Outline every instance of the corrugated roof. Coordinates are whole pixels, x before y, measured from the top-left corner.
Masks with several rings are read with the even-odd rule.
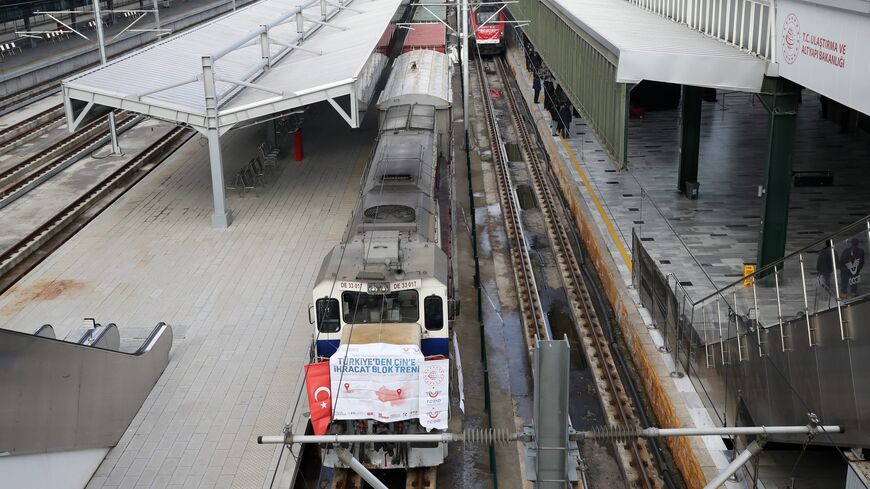
[[[623,83],[636,83],[642,80],[649,80],[717,88],[759,91],[768,64],[767,60],[742,51],[723,42],[622,0],[551,0],[554,6],[613,53],[618,55],[617,81]]]
[[[71,98],[132,110],[197,125],[205,118],[204,86],[202,80],[140,96],[152,91],[188,81],[202,73],[202,57],[216,53],[294,10],[299,6],[285,0],[263,0],[190,30],[164,40],[63,81],[64,92]],[[292,104],[288,99],[312,103],[305,95],[340,86],[353,87],[354,81],[365,76],[368,65],[384,65],[372,57],[378,42],[401,0],[368,0],[345,3],[348,8],[336,13],[300,44],[305,49],[294,49],[256,79],[246,81],[280,92],[287,103],[273,105],[275,110],[287,110]],[[233,116],[221,117],[221,126],[263,114],[263,110],[247,113],[238,109],[276,99],[275,93],[219,81],[216,85],[222,112],[230,112]],[[244,80],[262,59],[259,41],[255,38],[250,44],[230,52],[214,62],[214,76],[229,80]],[[284,23],[269,29],[269,37],[278,42],[293,44],[298,32],[295,17],[291,17]],[[321,17],[320,2],[310,2],[303,12],[305,30],[315,26]],[[270,55],[275,56],[286,47],[272,43]],[[328,2],[330,12],[337,10],[338,0]],[[345,95],[353,90],[334,91],[328,96]]]
[[[378,102],[378,108],[385,109],[394,105],[417,104],[432,105],[440,109],[447,108],[451,105],[450,66],[449,57],[445,54],[430,50],[414,50],[403,54],[396,58],[390,76]],[[442,76],[430,76],[433,72]]]

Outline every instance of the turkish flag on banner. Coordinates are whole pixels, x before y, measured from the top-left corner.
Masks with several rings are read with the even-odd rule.
[[[320,435],[325,434],[331,421],[332,405],[330,386],[330,369],[329,360],[316,363],[304,365],[306,383],[312,426],[315,434]]]

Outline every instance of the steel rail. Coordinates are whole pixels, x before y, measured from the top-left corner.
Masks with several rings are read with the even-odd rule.
[[[520,215],[518,201],[508,165],[508,159],[490,95],[482,60],[479,57],[475,64],[484,100],[483,104],[487,129],[489,134],[493,164],[496,172],[501,209],[504,216],[506,233],[510,244],[510,254],[515,276],[515,282],[526,335],[527,347],[532,350],[535,344],[535,338],[550,340],[552,335],[542,307],[536,282]]]
[[[12,94],[0,100],[0,116],[8,114],[31,104],[60,92],[59,82],[63,77],[59,77],[26,90]],[[58,104],[57,107],[62,107],[62,104]]]
[[[590,366],[598,379],[603,379],[604,383],[596,382],[604,413],[611,425],[638,426],[637,417],[633,411],[632,402],[623,385],[606,336],[594,307],[587,284],[583,278],[580,265],[570,243],[568,229],[554,193],[545,165],[538,156],[536,140],[530,134],[520,111],[518,102],[510,83],[510,77],[503,58],[499,57],[495,62],[504,88],[503,92],[520,142],[520,147],[532,179],[532,188],[538,201],[554,256],[556,260],[579,338]],[[616,444],[623,472],[629,483],[651,489],[660,485],[656,474],[648,472],[654,467],[653,458],[645,443],[632,440]]]
[[[0,208],[4,207],[12,201],[46,180],[62,169],[78,160],[95,144],[108,135],[109,131],[104,128],[105,119],[101,118],[94,121],[82,132],[76,133],[26,159],[22,162],[0,173]],[[119,123],[121,130],[125,130],[135,123],[137,116],[132,113],[123,113],[120,118]]]
[[[44,244],[62,232],[74,221],[102,200],[112,196],[119,187],[126,189],[121,183],[124,179],[133,176],[137,171],[141,177],[155,167],[163,158],[186,134],[190,135],[188,128],[176,127],[160,138],[147,148],[99,182],[86,193],[75,200],[43,223],[36,229],[0,254],[0,275],[3,279],[3,284],[12,283],[5,275],[26,259],[41,249]],[[133,184],[140,178],[134,178]]]
[[[61,121],[64,117],[63,106],[57,105],[33,115],[4,129],[0,130],[0,152],[11,146],[18,144],[42,134],[46,130],[50,128],[55,124]]]

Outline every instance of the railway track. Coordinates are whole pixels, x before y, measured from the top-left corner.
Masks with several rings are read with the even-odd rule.
[[[87,192],[40,225],[32,232],[0,254],[0,294],[7,289],[55,249],[59,246],[163,161],[165,157],[193,136],[193,130],[181,127],[176,127],[157,140],[153,144],[97,183]]]
[[[528,129],[512,87],[511,77],[503,59],[499,57],[489,61],[490,71],[502,84],[504,97],[526,166],[531,177],[532,189],[542,214],[547,234],[569,305],[569,309],[585,356],[596,378],[596,386],[608,425],[639,426],[632,401],[624,386],[610,348],[609,342],[599,319],[587,284],[583,277],[581,266],[571,245],[570,229],[545,164],[539,156],[537,142]],[[615,446],[622,473],[631,487],[654,488],[663,487],[655,471],[653,458],[644,442],[637,440],[619,443]],[[516,202],[515,193],[504,157],[506,152],[501,146],[500,139],[495,139],[493,149],[500,189],[502,201],[507,228],[516,228],[507,232],[509,236],[523,233],[521,227],[515,227]],[[485,105],[490,133],[497,132],[497,121],[493,116],[494,111],[482,59],[478,63],[478,72],[486,99]],[[520,295],[529,295],[535,286],[531,282],[524,284],[527,264],[520,264],[520,272],[516,274]],[[515,246],[525,246],[524,240],[511,239],[511,256],[522,255],[522,250],[514,250]],[[527,327],[528,334],[537,331],[538,327]]]
[[[515,274],[515,283],[524,327],[527,346],[530,351],[534,348],[536,338],[547,340],[552,339],[552,334],[542,307],[529,250],[522,223],[519,203],[509,171],[507,151],[503,144],[494,107],[489,93],[485,70],[482,62],[476,62],[477,70],[485,100],[483,106],[490,140],[494,166],[499,184],[498,192],[508,240],[510,244],[510,256]]]
[[[38,113],[0,131],[0,152],[4,151],[8,148],[34,138],[44,133],[52,128],[64,118],[64,114],[62,105],[57,105]]]
[[[8,168],[0,173],[0,208],[4,207],[22,195],[79,159],[97,143],[109,135],[107,117],[102,117],[93,121],[79,131],[71,135],[57,143],[41,150],[23,161]],[[132,126],[140,119],[131,113],[121,113],[117,120],[117,127],[121,132]]]
[[[13,94],[4,98],[0,99],[0,116],[8,114],[37,101],[52,95],[60,91],[60,82],[61,78],[57,78],[25,91]]]

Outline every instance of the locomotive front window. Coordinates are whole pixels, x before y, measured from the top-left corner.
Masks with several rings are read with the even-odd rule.
[[[318,331],[325,333],[334,333],[340,331],[339,310],[338,300],[333,298],[323,298],[316,301],[316,310]]]
[[[477,11],[477,24],[481,25],[488,21],[490,22],[485,25],[496,24],[500,21],[499,15],[494,15],[497,11]]]
[[[424,325],[427,330],[441,330],[443,327],[443,305],[442,298],[436,295],[425,297],[424,302]]]
[[[352,324],[381,323],[401,323],[416,322],[419,318],[418,292],[414,290],[407,290],[382,294],[370,294],[362,292],[343,292],[342,297],[342,307],[344,322]]]

